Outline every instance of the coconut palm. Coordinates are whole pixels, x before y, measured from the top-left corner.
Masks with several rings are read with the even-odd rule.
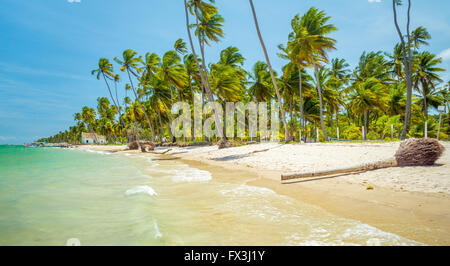
[[[426,121],[428,118],[428,108],[427,99],[431,89],[435,89],[434,83],[438,82],[442,82],[439,76],[438,72],[442,72],[446,70],[443,69],[436,66],[442,63],[442,59],[437,57],[435,55],[428,52],[423,52],[418,55],[418,57],[413,75],[414,89],[422,95],[423,99],[423,109]]]
[[[131,75],[132,73],[136,78],[140,78],[137,73],[143,72],[139,65],[143,63],[141,57],[137,57],[137,53],[131,49],[128,49],[123,52],[123,57],[124,58],[120,59],[116,57],[114,59],[117,63],[121,65],[121,71],[126,72],[128,76],[135,98],[143,112],[144,115],[149,125],[151,131],[152,139],[155,137],[153,128],[152,123],[149,117],[142,104],[134,86],[133,81]]]
[[[369,117],[370,111],[379,110],[385,110],[386,106],[386,101],[388,96],[384,85],[380,81],[375,78],[371,77],[364,81],[358,81],[353,84],[351,88],[351,92],[349,96],[349,103],[350,101],[351,110],[355,113],[363,114],[364,118],[364,128],[365,132],[364,136],[368,136],[367,135],[369,124]]]
[[[174,45],[174,48],[176,52],[182,55],[186,54],[188,50],[187,49],[186,43],[185,43],[183,39],[181,39],[181,38],[177,40]]]
[[[96,76],[96,77],[99,81],[100,77],[103,77],[105,83],[106,83],[109,94],[113,103],[116,107],[119,113],[119,116],[122,124],[125,128],[125,125],[123,121],[122,121],[120,109],[119,104],[117,100],[117,82],[119,81],[120,77],[119,75],[114,75],[113,72],[113,66],[109,61],[108,59],[104,58],[100,58],[98,65],[98,69],[92,70],[91,74]],[[116,100],[114,97],[111,91],[110,84],[109,86],[108,80],[112,80],[115,84],[115,88]]]
[[[411,40],[413,43],[415,49],[417,50],[419,47],[424,45],[427,46],[428,44],[427,40],[431,39],[431,35],[428,33],[427,29],[421,26],[417,28],[411,33]]]
[[[260,102],[267,102],[271,100],[273,96],[273,87],[271,83],[271,79],[267,64],[263,62],[259,61],[254,64],[253,71],[249,75],[250,81],[248,90],[249,94],[255,101]]]
[[[318,70],[322,63],[328,63],[327,54],[328,51],[335,49],[336,40],[335,39],[325,36],[337,30],[337,28],[332,24],[327,24],[331,17],[327,16],[324,11],[320,11],[315,8],[310,8],[308,12],[299,19],[294,27],[294,31],[299,32],[297,42],[302,43],[304,46],[303,50],[309,55],[309,61],[312,65],[314,70],[317,86],[320,109],[320,122],[325,141],[328,141],[328,135],[326,131],[323,117],[323,113],[322,90]]]
[[[285,131],[285,141],[289,141],[289,135],[288,126],[286,120],[285,112],[282,103],[280,92],[278,88],[277,83],[274,72],[271,65],[270,61],[260,30],[259,24],[257,18],[256,13],[253,2],[252,0],[249,0],[257,33],[262,48],[264,53],[267,65],[269,69],[271,80],[276,93],[278,103],[280,107]]]

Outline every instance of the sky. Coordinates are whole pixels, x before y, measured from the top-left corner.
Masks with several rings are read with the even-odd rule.
[[[171,49],[178,38],[187,39],[183,0],[0,0],[0,144],[22,144],[55,134],[74,124],[73,114],[80,111],[83,106],[96,107],[96,98],[108,95],[103,81],[96,80],[90,73],[96,66],[100,57],[112,59],[116,56],[120,57],[124,49],[132,49],[143,55],[147,52],[162,54]],[[262,34],[275,70],[279,72],[285,61],[277,57],[277,44],[286,43],[290,28],[290,21],[297,14],[304,14],[309,8],[314,7],[324,10],[338,30],[331,36],[337,40],[337,50],[330,53],[330,58],[345,58],[353,69],[364,51],[391,51],[399,39],[393,23],[392,0],[254,0]],[[226,36],[219,42],[207,47],[206,56],[208,62],[217,62],[221,50],[229,46],[237,46],[246,60],[244,67],[249,71],[255,62],[265,59],[258,40],[248,0],[216,0],[219,12],[225,19],[224,31]],[[450,19],[448,15],[450,0],[412,0],[411,27],[425,26],[433,38],[425,49],[444,58],[441,67],[447,70],[442,76],[447,81],[450,77]],[[402,29],[405,29],[406,7],[401,7],[398,14]],[[115,70],[119,73],[119,67],[114,64]]]

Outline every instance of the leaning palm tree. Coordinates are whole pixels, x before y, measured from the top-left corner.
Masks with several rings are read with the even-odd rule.
[[[150,119],[142,104],[134,86],[133,81],[131,75],[132,73],[136,78],[140,78],[134,71],[134,70],[139,73],[143,70],[138,66],[142,63],[142,59],[140,57],[136,57],[137,53],[131,49],[128,49],[123,52],[123,57],[124,58],[120,59],[116,57],[114,59],[117,63],[121,65],[121,71],[126,72],[128,76],[135,98],[143,112],[144,115],[149,125],[151,131],[152,139],[153,141],[155,136],[153,127]]]
[[[280,92],[278,88],[277,82],[275,77],[265,45],[261,34],[260,29],[253,2],[252,0],[249,0],[257,33],[262,48],[265,56],[266,62],[268,66],[273,85],[274,88],[276,93],[278,103],[280,107],[285,130],[284,135],[285,133],[285,141],[289,141],[289,135],[288,126],[286,120],[285,112],[282,103]]]

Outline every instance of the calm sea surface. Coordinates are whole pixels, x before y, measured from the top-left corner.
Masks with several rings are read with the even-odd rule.
[[[20,146],[0,146],[0,245],[66,245],[68,239],[78,239],[82,245],[364,245],[371,244],[394,245],[409,245],[418,243],[355,221],[336,217],[318,208],[275,193],[268,189],[214,179],[209,172],[195,169],[175,160],[159,160],[141,155],[129,155],[50,148],[32,148]]]

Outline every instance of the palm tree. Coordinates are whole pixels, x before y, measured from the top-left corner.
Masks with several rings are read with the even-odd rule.
[[[421,26],[417,28],[411,33],[411,39],[414,45],[414,47],[416,50],[422,45],[428,45],[428,44],[427,40],[431,39],[431,35],[428,33],[427,29]]]
[[[98,65],[98,69],[92,70],[91,73],[92,75],[96,75],[96,77],[99,81],[101,75],[104,80],[107,86],[108,91],[110,95],[112,101],[116,107],[119,113],[119,117],[122,124],[125,127],[120,110],[119,103],[114,99],[108,80],[114,81],[116,85],[119,79],[120,79],[119,75],[114,75],[113,72],[113,66],[109,61],[108,59],[104,58],[100,58]],[[116,98],[117,96],[117,87],[115,87],[116,91]]]
[[[266,102],[271,100],[273,96],[273,87],[271,81],[270,74],[268,70],[268,66],[265,62],[257,61],[254,66],[252,73],[248,73],[251,81],[250,82],[248,90],[249,94],[255,101],[260,102]]]
[[[186,43],[185,43],[183,39],[181,39],[181,38],[177,40],[174,45],[174,48],[176,52],[182,55],[186,54],[188,50],[187,49]]]
[[[289,141],[289,133],[284,108],[282,104],[280,92],[278,88],[277,82],[270,61],[260,30],[259,25],[257,18],[255,9],[252,0],[249,0],[252,12],[255,25],[257,32],[258,37],[265,56],[266,62],[269,69],[270,75],[272,80],[273,86],[275,90],[279,106],[280,106],[285,132],[285,141]]]
[[[143,62],[142,61],[141,57],[136,57],[137,53],[131,49],[128,49],[123,52],[123,58],[119,60],[116,56],[114,59],[117,63],[121,65],[121,71],[125,72],[126,71],[130,81],[131,87],[135,96],[135,98],[143,112],[144,115],[149,125],[151,131],[152,139],[153,141],[155,136],[152,124],[150,119],[142,105],[142,104],[136,91],[132,80],[131,75],[132,73],[136,78],[140,77],[132,70],[136,70],[139,74],[142,70],[139,66],[139,64]]]
[[[379,81],[375,78],[371,77],[364,81],[360,82],[356,82],[352,85],[351,90],[352,90],[349,96],[349,100],[351,108],[354,113],[359,113],[364,115],[364,128],[365,132],[364,137],[368,136],[367,135],[369,124],[369,112],[376,109],[383,110],[386,108],[386,101],[388,96],[384,85]]]
[[[301,32],[298,42],[303,44],[305,53],[309,54],[309,61],[312,65],[314,70],[317,86],[320,109],[320,118],[321,126],[325,141],[328,141],[328,136],[324,124],[323,113],[322,90],[318,70],[320,66],[321,62],[327,63],[327,51],[335,49],[336,40],[335,39],[325,36],[337,30],[337,28],[332,24],[327,24],[331,17],[326,16],[325,12],[312,7],[306,14],[302,16],[295,27],[297,32]]]
[[[435,88],[434,84],[437,82],[442,82],[437,72],[441,72],[446,71],[443,69],[436,66],[442,63],[442,59],[435,57],[437,56],[428,52],[423,52],[418,55],[418,59],[415,65],[415,70],[413,74],[413,78],[414,86],[415,90],[421,94],[423,98],[423,109],[426,121],[428,118],[428,110],[427,97],[431,90]],[[419,83],[420,85],[421,88],[419,88]]]

